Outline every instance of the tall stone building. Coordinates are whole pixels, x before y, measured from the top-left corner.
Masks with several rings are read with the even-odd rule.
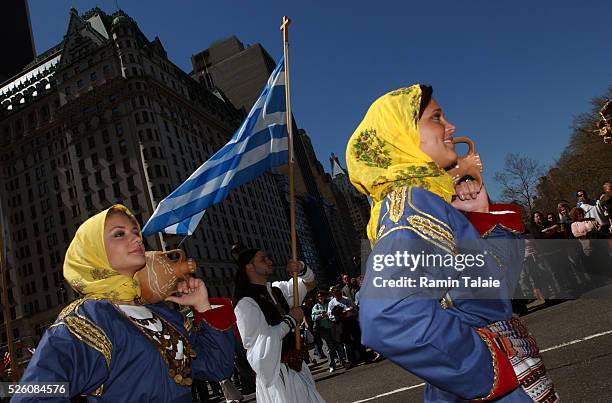
[[[220,88],[236,107],[247,113],[255,102],[276,65],[276,61],[272,58],[262,45],[258,43],[247,47],[242,44],[236,36],[231,37],[214,43],[207,49],[192,56],[193,76],[209,88]]]
[[[359,192],[351,183],[348,174],[345,169],[341,166],[337,156],[333,152],[330,157],[331,171],[331,179],[336,188],[342,195],[345,201],[350,222],[356,236],[356,241],[351,244],[353,255],[358,259],[362,256],[364,251],[361,250],[362,242],[367,242],[367,227],[370,217],[370,205],[367,197]],[[354,265],[359,266],[360,261],[356,261]]]
[[[2,22],[0,25],[0,50],[3,56],[0,62],[0,82],[3,82],[18,73],[29,63],[34,60],[36,55],[30,20],[28,4],[27,0],[5,0],[0,3],[0,7]]]
[[[356,269],[353,262],[353,258],[358,256],[358,237],[351,223],[348,207],[344,196],[332,181],[330,175],[325,172],[322,164],[318,161],[310,138],[304,129],[299,129],[297,138],[304,154],[303,158],[310,171],[318,193],[318,198],[310,201],[311,221],[316,222],[326,222],[330,229],[331,243],[323,233],[319,232],[319,237],[325,242],[321,242],[320,249],[322,254],[331,260],[331,266],[327,269],[336,276],[344,272],[355,273]],[[319,211],[324,212],[324,217],[316,216]],[[334,251],[330,250],[332,244]]]
[[[63,305],[77,296],[63,281],[62,268],[65,251],[79,225],[90,216],[118,202],[132,208],[141,224],[149,218],[155,205],[181,183],[216,150],[226,143],[242,121],[243,116],[220,92],[207,89],[170,61],[159,38],[149,39],[141,32],[136,22],[121,10],[109,16],[96,7],[83,15],[71,9],[66,34],[60,43],[39,56],[16,76],[0,85],[0,182],[2,205],[8,225],[9,298],[15,338],[34,345],[44,328],[52,322]],[[289,258],[289,231],[283,199],[273,175],[267,174],[233,191],[225,201],[207,210],[199,227],[181,246],[195,259],[212,295],[230,295],[235,267],[229,255],[231,243],[239,241],[248,246],[260,245],[272,253],[281,269]],[[151,237],[146,240],[149,249],[159,249],[159,238]],[[181,239],[172,237],[165,240],[169,248],[175,246]],[[4,330],[0,329],[2,342],[6,342]]]
[[[301,255],[314,269],[322,286],[333,284],[340,273],[347,271],[354,271],[353,254],[356,249],[352,247],[357,235],[354,232],[341,197],[336,197],[337,191],[332,189],[331,179],[327,177],[314,152],[310,139],[304,130],[298,130],[294,120],[295,179],[298,237]],[[275,66],[275,61],[259,43],[246,47],[234,36],[214,43],[207,49],[192,56],[192,63],[194,70],[191,75],[208,88],[220,88],[223,94],[237,107],[246,112],[251,108]],[[277,170],[282,176],[287,174],[286,167]],[[281,180],[280,184],[281,192],[286,192],[286,187]]]

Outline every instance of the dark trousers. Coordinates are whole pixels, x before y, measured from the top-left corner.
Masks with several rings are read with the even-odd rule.
[[[332,336],[332,329],[320,327],[319,329],[320,337],[324,340],[328,347],[329,359],[329,364],[330,368],[336,368],[335,357],[342,362],[348,361],[344,353],[344,349],[341,343],[337,342]]]

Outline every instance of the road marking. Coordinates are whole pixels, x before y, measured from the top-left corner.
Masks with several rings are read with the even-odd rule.
[[[595,334],[578,339],[555,346],[541,350],[540,349],[540,353],[550,351],[567,346],[585,341],[612,333],[612,330],[611,330],[604,332]]]
[[[377,395],[373,397],[362,400],[359,400],[352,403],[360,403],[369,401],[383,397],[393,394],[408,390],[417,388],[422,387],[426,384],[424,383],[419,383],[421,384],[413,385],[411,386],[398,389],[392,391]]]
[[[606,335],[612,334],[612,330],[607,331],[591,335],[578,339],[551,347],[539,351],[542,353],[554,350],[571,345]],[[373,397],[361,400],[355,401],[352,403],[359,403],[371,401],[377,399],[397,393],[425,386],[425,383],[421,383],[419,384],[410,386],[397,389],[392,391],[377,395]]]

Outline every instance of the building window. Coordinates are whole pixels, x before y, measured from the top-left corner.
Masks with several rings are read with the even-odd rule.
[[[121,197],[120,186],[118,182],[114,182],[116,183],[113,183],[113,190],[114,196],[117,200],[118,199]]]
[[[135,195],[134,194],[131,198],[131,203],[133,211],[134,210],[138,210],[140,209],[139,200],[138,202],[138,197]]]
[[[119,150],[122,155],[128,154],[127,153],[127,144],[125,140],[123,139],[119,141]]]

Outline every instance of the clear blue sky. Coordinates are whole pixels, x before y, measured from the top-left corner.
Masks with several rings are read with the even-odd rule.
[[[245,44],[261,43],[276,60],[283,53],[279,28],[283,14],[293,19],[290,32],[291,53],[292,107],[299,125],[310,134],[320,160],[329,171],[329,152],[339,153],[343,162],[346,142],[373,100],[389,90],[419,82],[434,85],[434,94],[450,120],[457,125],[456,135],[468,135],[474,139],[485,164],[485,178],[493,196],[497,196],[498,189],[492,179],[495,172],[503,169],[503,157],[510,152],[524,153],[548,165],[555,160],[568,142],[573,116],[589,110],[591,98],[602,94],[612,82],[612,0],[576,0],[505,1],[476,0],[398,1],[222,1],[117,0],[118,5],[137,21],[141,29],[150,39],[159,36],[171,60],[187,72],[191,70],[190,57],[216,40],[236,34]],[[38,54],[59,42],[65,33],[70,6],[82,13],[96,5],[108,12],[116,11],[116,0],[29,0],[33,30]]]

